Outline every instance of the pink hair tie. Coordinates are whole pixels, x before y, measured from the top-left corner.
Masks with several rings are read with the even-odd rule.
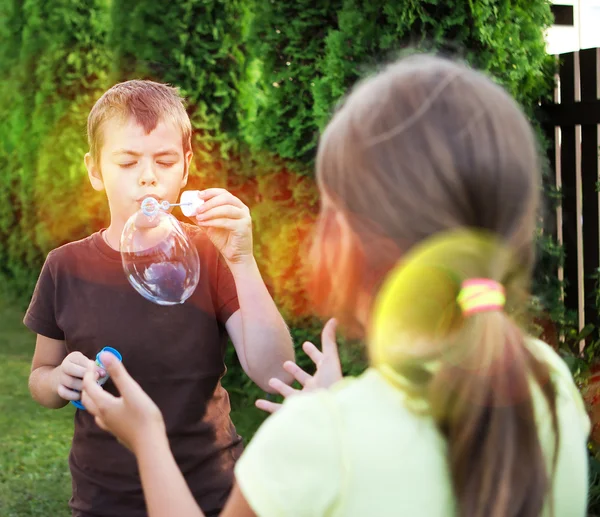
[[[503,310],[506,300],[504,287],[499,283],[493,280],[480,278],[466,280],[462,283],[461,290],[457,298],[457,301],[462,311],[464,317],[468,317],[474,314],[484,312],[499,311]]]

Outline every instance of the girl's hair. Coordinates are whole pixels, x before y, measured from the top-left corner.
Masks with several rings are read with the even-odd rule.
[[[534,256],[533,246],[541,180],[535,138],[531,126],[513,99],[490,79],[464,65],[432,56],[418,55],[401,60],[358,85],[332,119],[322,136],[317,159],[317,177],[324,199],[313,247],[314,274],[311,290],[321,311],[335,316],[348,327],[366,333],[356,317],[357,292],[365,294],[372,305],[385,277],[402,256],[401,291],[393,290],[398,300],[392,329],[395,333],[374,341],[384,345],[370,355],[407,380],[426,400],[441,432],[447,437],[449,462],[460,516],[531,517],[540,515],[551,485],[544,455],[539,441],[529,380],[542,392],[550,408],[558,444],[554,388],[549,381],[549,369],[529,352],[515,314],[526,305]],[[455,302],[463,279],[484,277],[497,281],[507,289],[507,311],[476,314],[464,320]],[[341,212],[349,224],[349,234],[335,215]],[[427,256],[428,267],[408,267]],[[449,235],[443,244],[429,244],[441,235]],[[340,249],[352,250],[340,256]]]

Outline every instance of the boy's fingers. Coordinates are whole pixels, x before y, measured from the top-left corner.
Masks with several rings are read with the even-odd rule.
[[[82,379],[69,376],[64,376],[61,383],[63,387],[64,387],[70,390],[81,391],[83,383]]]
[[[326,324],[322,332],[322,348],[324,354],[329,354],[333,353],[337,356],[338,351],[336,335],[337,325],[337,320],[332,318]]]
[[[219,218],[221,219],[214,219],[206,221],[201,219],[197,219],[197,224],[202,227],[213,228],[217,228],[229,230],[235,230],[238,224],[232,219]]]
[[[274,413],[282,407],[282,404],[276,403],[262,399],[260,399],[255,402],[255,405],[257,408],[269,413]]]
[[[222,191],[221,193],[213,197],[209,198],[203,198],[206,200],[204,204],[200,205],[197,210],[198,213],[206,212],[217,207],[227,205],[233,206],[239,208],[243,208],[246,206],[238,198],[234,196],[230,193],[226,191]]]
[[[286,361],[283,366],[286,371],[294,376],[295,379],[304,387],[308,381],[313,377],[306,372],[295,363],[291,361]]]
[[[66,387],[61,384],[57,388],[57,393],[62,399],[72,401],[80,400],[81,396],[79,392],[70,389]]]
[[[95,363],[80,352],[75,352],[70,354],[68,359],[67,364],[71,363],[72,364],[78,365],[86,369],[90,364],[94,364]]]
[[[271,378],[269,381],[269,386],[278,391],[282,396],[287,397],[291,396],[299,392],[299,391],[289,386],[280,380],[276,378]]]
[[[207,188],[209,189],[200,190],[198,193],[198,197],[206,202],[211,199],[221,195],[228,194],[230,195],[229,191],[223,188]]]
[[[67,361],[63,364],[62,368],[62,372],[72,377],[82,379],[88,368],[88,365],[82,365]]]
[[[309,342],[305,342],[302,347],[304,351],[314,363],[318,366],[323,358],[323,353],[313,344]]]
[[[242,219],[246,215],[241,208],[229,205],[226,205],[213,208],[207,211],[202,212],[197,215],[197,220],[201,221],[221,218],[238,219]]]

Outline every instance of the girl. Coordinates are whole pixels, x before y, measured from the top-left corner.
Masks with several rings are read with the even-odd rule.
[[[314,246],[314,281],[311,288],[319,309],[367,340],[371,367],[360,377],[289,399],[260,429],[236,466],[236,483],[222,516],[445,516],[491,517],[585,516],[587,489],[586,439],[590,425],[568,369],[551,348],[527,335],[523,316],[533,261],[533,244],[540,190],[540,175],[534,133],[511,96],[485,76],[462,65],[424,55],[405,58],[357,86],[325,130],[318,151],[317,177],[322,203]],[[116,399],[96,386],[93,371],[85,377],[83,401],[101,427],[113,433],[136,454],[151,517],[201,515],[171,455],[159,411],[120,364],[102,357],[122,396]],[[327,355],[313,379],[288,363],[288,368],[313,389],[336,381],[332,322],[324,339]]]

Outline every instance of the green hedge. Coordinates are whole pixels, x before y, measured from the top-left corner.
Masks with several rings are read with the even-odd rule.
[[[293,2],[258,2],[249,35],[249,52],[252,71],[249,75],[256,89],[252,105],[243,107],[247,120],[242,125],[244,138],[255,150],[272,152],[277,156],[310,163],[314,157],[318,131],[325,125],[334,106],[355,81],[377,68],[381,63],[392,59],[408,45],[464,58],[475,66],[489,72],[519,100],[530,114],[539,99],[549,95],[552,83],[552,60],[546,55],[543,30],[553,22],[548,0],[489,1],[441,0],[417,1],[409,0],[396,2],[353,0],[319,2],[318,9],[308,0]]]
[[[98,0],[63,0],[52,2],[36,1],[20,2],[3,0],[3,10],[8,14],[2,21],[2,65],[0,113],[4,122],[0,130],[0,163],[2,167],[0,190],[0,273],[23,298],[30,296],[45,254],[53,247],[94,227],[86,223],[90,215],[79,203],[76,195],[85,173],[82,160],[85,149],[85,119],[93,97],[106,85],[106,69],[108,61],[104,46],[107,10],[105,3]],[[69,221],[66,228],[59,223]],[[51,232],[58,227],[62,232]]]
[[[237,87],[245,62],[245,57],[241,47],[242,34],[246,20],[246,13],[243,8],[245,0],[177,0],[166,2],[157,2],[150,0],[137,0],[127,3],[127,9],[121,2],[113,2],[111,12],[111,27],[109,39],[114,55],[113,79],[118,81],[136,78],[152,79],[178,86],[189,103],[189,112],[194,130],[194,148],[199,167],[214,160],[215,152],[217,156],[229,157],[237,141]]]
[[[347,89],[357,80],[398,55],[406,45],[462,57],[491,74],[518,99],[533,119],[538,100],[548,95],[552,87],[552,60],[545,55],[544,31],[552,21],[549,0],[309,0],[172,0],[167,2],[98,0],[0,0],[0,255],[0,279],[26,306],[46,252],[59,245],[85,236],[109,221],[105,198],[90,188],[84,166],[86,115],[102,91],[117,81],[145,77],[179,86],[189,102],[195,156],[189,187],[220,186],[230,189],[252,208],[255,236],[255,253],[266,281],[292,330],[298,348],[306,338],[318,342],[320,325],[311,316],[311,306],[304,288],[304,256],[318,207],[318,194],[312,175],[318,135]],[[544,309],[560,327],[566,323],[555,273],[564,252],[543,234],[535,287]],[[230,347],[226,363],[231,367],[225,383],[247,402],[260,394],[243,373]],[[359,347],[343,347],[343,366],[345,373],[359,373],[366,365]],[[310,370],[310,362],[299,353],[301,364]]]
[[[549,93],[552,83],[551,60],[545,55],[543,32],[552,20],[548,0],[423,1],[305,0],[285,1],[233,0],[174,0],[169,2],[89,0],[26,1],[0,0],[0,94],[0,169],[0,277],[27,302],[45,254],[56,245],[85,236],[108,221],[105,199],[89,187],[82,159],[86,150],[85,122],[89,109],[102,90],[116,81],[143,77],[178,85],[187,97],[194,131],[195,164],[191,172],[190,187],[221,186],[229,188],[252,208],[255,227],[255,253],[267,282],[289,323],[299,328],[311,325],[311,307],[303,288],[306,245],[318,207],[318,194],[312,175],[318,133],[349,86],[383,62],[394,58],[407,44],[461,56],[492,74],[517,97],[531,115],[538,100]],[[537,290],[549,307],[557,297],[554,272],[561,251],[542,238],[544,244]],[[560,317],[560,306],[551,306],[549,312]]]

